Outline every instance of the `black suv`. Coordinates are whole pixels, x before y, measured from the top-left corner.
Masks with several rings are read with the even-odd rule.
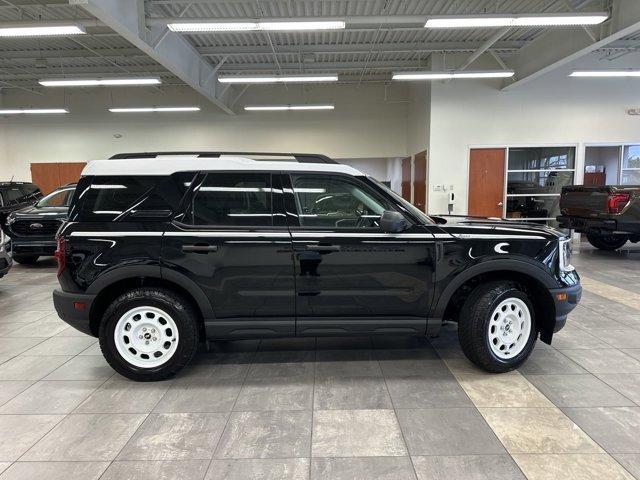
[[[133,154],[87,164],[69,210],[69,220],[58,233],[59,290],[54,291],[54,304],[60,317],[79,330],[99,338],[102,352],[115,371],[134,380],[159,380],[174,374],[192,359],[201,340],[263,337],[363,335],[437,335],[443,320],[458,321],[459,340],[468,359],[490,372],[506,372],[525,362],[538,338],[549,344],[581,297],[580,279],[570,263],[570,240],[564,234],[545,226],[484,219],[427,216],[379,182],[354,169],[321,156],[261,157],[203,153],[191,155]]]
[[[6,230],[11,239],[11,248],[13,260],[22,264],[31,264],[36,262],[40,256],[53,255],[56,249],[55,235],[62,223],[66,220],[69,205],[75,189],[75,184],[69,184],[54,191],[40,200],[34,205],[15,211],[9,214],[6,221]]]
[[[7,215],[14,211],[33,204],[41,198],[42,194],[40,190],[35,184],[27,182],[18,182],[10,181],[8,182],[0,182],[0,226],[4,225]]]

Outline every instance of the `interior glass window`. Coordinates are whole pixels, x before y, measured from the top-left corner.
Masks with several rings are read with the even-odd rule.
[[[53,192],[40,200],[35,206],[39,208],[48,207],[68,207],[72,196],[72,194],[75,188],[67,188],[69,189],[58,190]]]
[[[187,216],[187,222],[196,225],[236,226],[273,226],[272,206],[271,175],[267,173],[244,173],[208,173],[203,183],[196,187],[190,210]]]
[[[371,190],[336,176],[308,175],[292,175],[292,182],[301,226],[333,228],[379,228],[379,220],[384,210],[393,208],[385,200],[378,198]]]

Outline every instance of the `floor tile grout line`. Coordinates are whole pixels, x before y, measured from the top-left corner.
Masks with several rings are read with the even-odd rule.
[[[311,409],[310,430],[309,453],[308,478],[311,479],[312,474],[313,452],[313,445],[314,423],[315,401],[315,391],[317,376],[318,343],[318,340],[316,336],[314,344],[314,351],[313,374],[313,380],[311,400]]]
[[[607,456],[627,472],[630,473],[621,463],[598,442],[593,438],[577,424],[559,407],[549,398],[534,385],[522,374],[522,378],[526,381],[536,390],[548,399],[556,410],[558,411],[570,422],[603,451],[597,455],[605,455]],[[499,437],[498,439],[514,462],[526,478],[525,472],[521,468],[511,453],[500,439]],[[492,425],[488,425],[492,431],[497,438],[497,435],[491,426]],[[512,408],[510,407],[492,407],[497,409],[508,408]],[[564,452],[557,455],[566,455]],[[479,414],[482,415],[482,413],[478,410]],[[585,455],[590,455],[589,453],[585,453]],[[541,452],[540,455],[546,454]],[[472,403],[476,404],[472,399]],[[551,408],[550,406],[545,408]],[[589,408],[588,406],[583,408]]]
[[[436,349],[436,353],[442,361],[453,376],[458,384],[470,401],[473,406],[474,411],[475,410],[482,420],[492,433],[494,437],[499,443],[503,448],[505,452],[516,466],[526,480],[527,477],[524,472],[514,458],[495,431],[488,422],[476,404],[459,382],[458,378],[453,370],[449,366],[445,360],[445,359],[440,356]]]
[[[393,413],[399,429],[406,452],[406,453],[409,458],[413,473],[416,479],[419,478],[410,450],[405,434],[400,423],[399,419],[393,398],[391,394],[387,383],[387,379],[379,359],[377,355],[375,357],[379,367],[382,374],[382,378],[384,383],[387,394],[391,403]]]
[[[230,411],[228,413],[223,427],[220,435],[212,451],[210,460],[205,471],[205,478],[209,471],[213,462],[216,458],[216,453],[218,449],[229,424],[231,417],[234,413],[235,406],[241,394],[250,372],[252,365],[254,364],[259,347],[263,340],[259,340],[256,350],[257,351],[251,352],[251,360],[248,365],[244,374],[242,382]]]

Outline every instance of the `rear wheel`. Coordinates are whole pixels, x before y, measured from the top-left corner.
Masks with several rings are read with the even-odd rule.
[[[136,381],[153,381],[165,379],[175,374],[193,359],[198,346],[197,316],[192,306],[180,296],[168,290],[160,288],[138,288],[123,294],[114,300],[105,312],[99,333],[101,349],[108,363],[121,375]]]
[[[13,255],[13,260],[20,264],[28,264],[26,265],[34,264],[36,263],[39,257],[40,256],[34,255]]]
[[[591,245],[599,249],[604,250],[611,251],[616,250],[626,244],[628,240],[628,236],[623,234],[587,234],[587,239]]]
[[[504,281],[496,281],[479,286],[474,290],[464,303],[459,319],[458,332],[459,340],[465,356],[475,364],[487,371],[497,373],[507,372],[518,367],[527,359],[534,347],[537,335],[534,312],[530,298],[513,283]]]

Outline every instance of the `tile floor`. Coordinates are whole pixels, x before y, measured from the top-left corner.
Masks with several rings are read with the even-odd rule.
[[[458,349],[455,325],[447,325],[438,339],[292,339],[217,343],[215,353],[200,352],[195,363],[174,380],[158,383],[133,383],[115,374],[102,359],[95,340],[78,333],[57,319],[49,294],[56,284],[53,261],[46,259],[34,267],[17,266],[0,283],[0,480],[45,478],[49,480],[132,479],[413,479],[625,479],[640,478],[640,246],[629,246],[624,252],[606,254],[584,246],[574,260],[584,278],[584,300],[551,347],[539,343],[528,363],[517,372],[497,376],[485,374],[471,365]]]

